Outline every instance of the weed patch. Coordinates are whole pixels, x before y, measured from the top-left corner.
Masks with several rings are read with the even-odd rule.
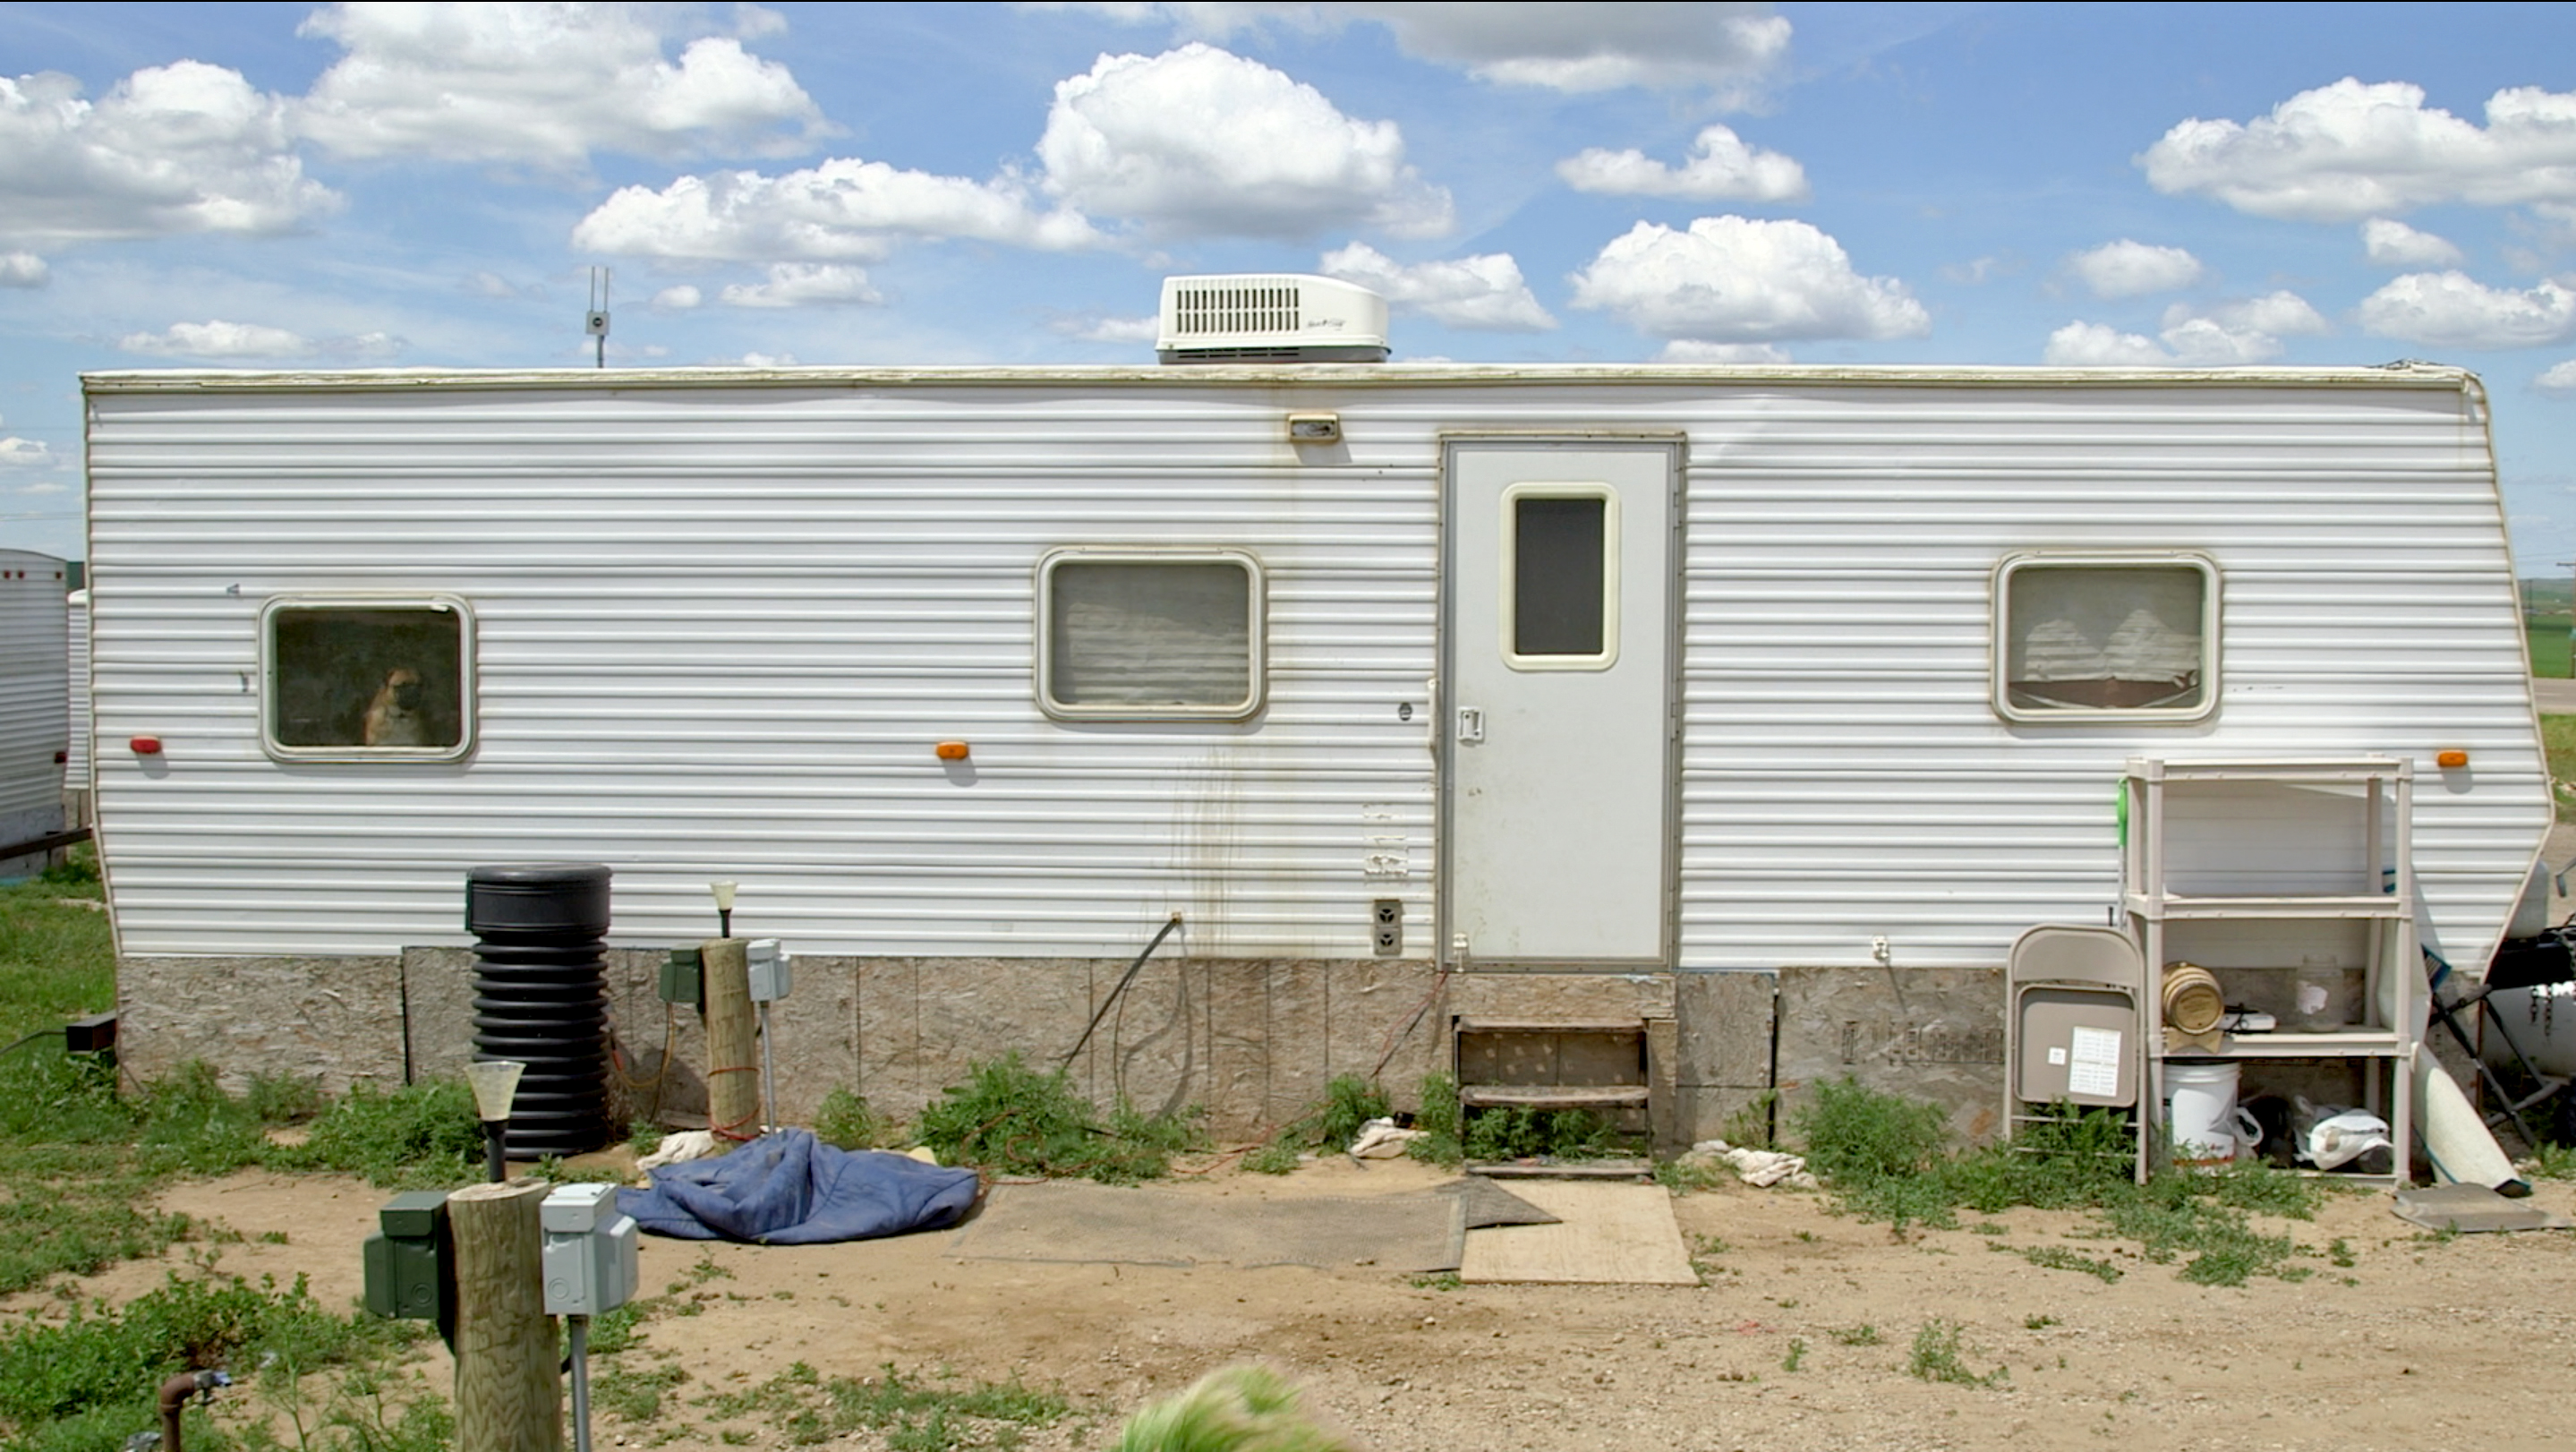
[[[2008,1375],[2008,1367],[2001,1366],[1984,1375],[1971,1371],[1963,1357],[1960,1343],[1961,1329],[1954,1323],[1936,1319],[1926,1323],[1918,1330],[1910,1349],[1906,1369],[1910,1375],[1928,1382],[1941,1382],[1976,1387],[1991,1387],[2003,1381]]]
[[[2310,1219],[2326,1190],[2311,1180],[2248,1164],[2213,1173],[2166,1171],[2136,1185],[2126,1123],[2108,1111],[2066,1112],[2028,1127],[2014,1143],[1955,1153],[1946,1151],[1946,1119],[1939,1107],[1879,1093],[1847,1080],[1821,1086],[1816,1099],[1796,1116],[1809,1160],[1848,1210],[1902,1228],[1912,1223],[1956,1229],[1962,1207],[1991,1215],[2017,1206],[2094,1211],[2114,1235],[2136,1242],[2149,1260],[2182,1263],[2182,1279],[2200,1284],[2237,1285],[2258,1274],[2297,1280],[2307,1272],[2290,1263],[2298,1251],[2291,1237],[2262,1234],[2253,1227],[2253,1214]],[[2100,1275],[2117,1267],[2057,1251],[2021,1251],[2035,1263]]]
[[[915,1127],[921,1141],[938,1151],[944,1163],[972,1165],[993,1173],[1086,1178],[1113,1184],[1135,1183],[1168,1175],[1170,1156],[1200,1147],[1204,1141],[1197,1114],[1147,1115],[1122,1099],[1105,1123],[1072,1088],[1066,1071],[1044,1073],[1028,1068],[1015,1051],[999,1060],[972,1065],[968,1082],[948,1088],[942,1098],[925,1107]]]
[[[1243,1167],[1260,1173],[1283,1174],[1293,1171],[1305,1151],[1342,1150],[1353,1144],[1368,1121],[1389,1117],[1393,1108],[1383,1089],[1364,1076],[1344,1073],[1329,1080],[1324,1100],[1284,1127],[1271,1141],[1245,1158]]]
[[[1423,1137],[1410,1142],[1406,1151],[1410,1157],[1446,1168],[1455,1168],[1464,1162],[1463,1115],[1455,1076],[1437,1071],[1420,1080],[1418,1111],[1414,1128],[1423,1131]]]
[[[2016,1254],[2033,1265],[2042,1268],[2075,1271],[2091,1275],[2107,1284],[2115,1283],[2124,1277],[2122,1270],[2111,1262],[2086,1257],[2065,1248],[2056,1246],[2022,1247],[1994,1245],[1991,1250]]]
[[[971,1448],[1016,1447],[1023,1428],[1051,1425],[1071,1410],[1063,1397],[1031,1388],[1015,1380],[950,1390],[905,1377],[888,1363],[877,1378],[823,1378],[807,1363],[797,1362],[755,1389],[706,1397],[693,1403],[715,1420],[729,1420],[757,1413],[765,1416],[792,1445],[812,1445],[862,1430],[878,1433],[895,1452],[948,1452]]]
[[[814,1131],[818,1140],[844,1150],[856,1151],[891,1147],[902,1142],[901,1126],[892,1117],[875,1111],[864,1098],[843,1087],[836,1087],[828,1093],[816,1112]]]
[[[300,1279],[284,1292],[267,1280],[256,1286],[231,1277],[185,1280],[173,1276],[164,1286],[112,1311],[103,1302],[79,1308],[59,1324],[23,1324],[0,1333],[0,1422],[14,1430],[13,1446],[54,1449],[87,1446],[112,1429],[114,1446],[130,1431],[156,1422],[155,1394],[160,1381],[177,1372],[219,1367],[260,1368],[258,1375],[288,1381],[314,1370],[366,1362],[405,1342],[414,1331],[396,1323],[332,1315],[316,1303]]]

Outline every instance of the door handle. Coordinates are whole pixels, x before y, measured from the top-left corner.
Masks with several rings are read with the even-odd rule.
[[[1457,710],[1456,729],[1456,739],[1462,743],[1481,743],[1485,738],[1485,727],[1484,712],[1479,708],[1462,707]]]

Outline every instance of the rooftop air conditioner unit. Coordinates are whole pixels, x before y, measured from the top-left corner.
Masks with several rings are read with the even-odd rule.
[[[1157,350],[1163,363],[1294,362],[1384,362],[1388,357],[1386,301],[1354,284],[1311,275],[1241,274],[1166,278],[1161,295]]]

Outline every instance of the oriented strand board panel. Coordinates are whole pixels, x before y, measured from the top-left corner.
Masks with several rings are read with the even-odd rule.
[[[1509,1226],[1469,1231],[1459,1277],[1466,1283],[1556,1283],[1694,1285],[1698,1283],[1672,1214],[1669,1194],[1662,1186],[1517,1180],[1510,1192],[1560,1218],[1558,1224]]]

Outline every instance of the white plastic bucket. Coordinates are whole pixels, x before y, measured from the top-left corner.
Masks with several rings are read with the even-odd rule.
[[[2240,1066],[2234,1062],[2169,1060],[2164,1065],[2165,1121],[2171,1136],[2175,1161],[2180,1166],[2205,1169],[2223,1167],[2251,1149],[2259,1130],[2247,1117],[2240,1117],[2237,1105]]]

